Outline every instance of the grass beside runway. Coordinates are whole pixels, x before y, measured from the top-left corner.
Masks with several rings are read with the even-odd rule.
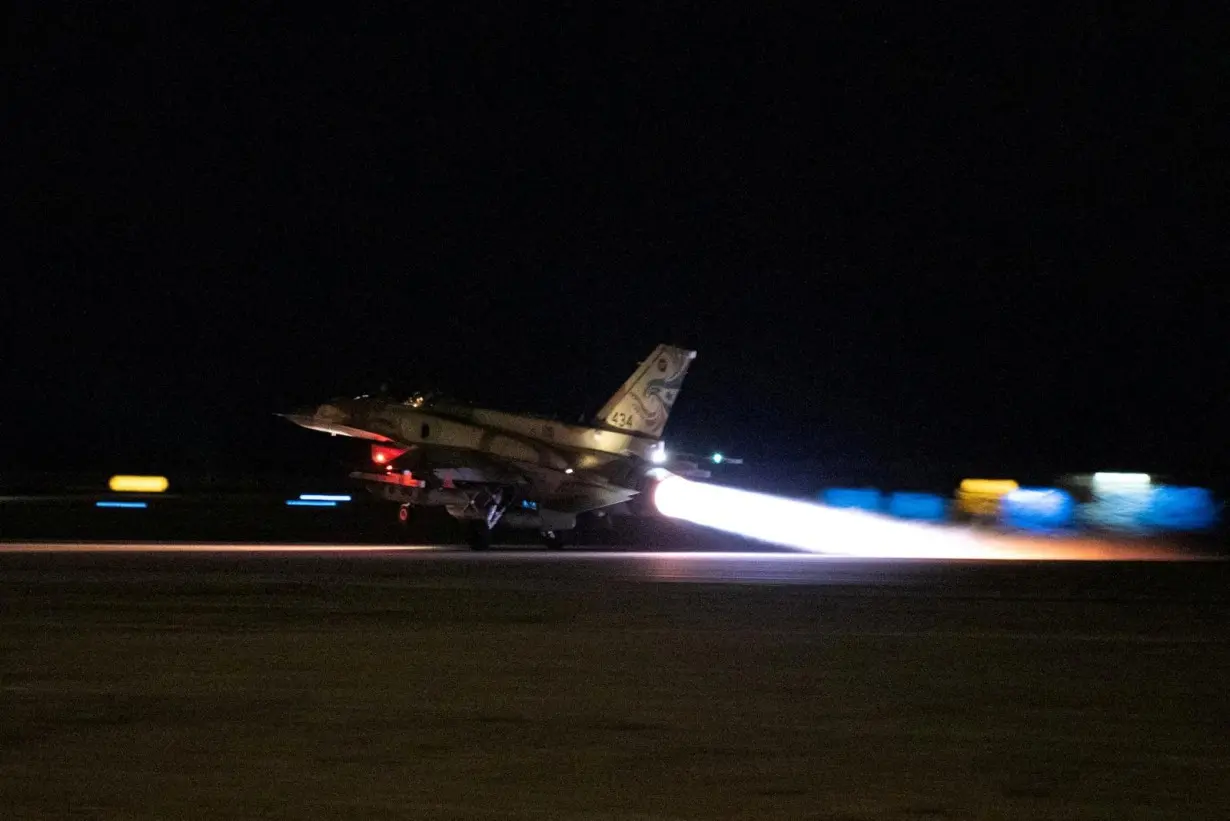
[[[822,818],[826,819],[1007,818],[1225,819],[1230,803],[1230,713],[1224,703],[1230,677],[1223,598],[940,596],[890,587],[804,588],[611,584],[534,585],[532,568],[502,584],[460,565],[446,578],[368,570],[304,556],[222,564],[185,557],[176,571],[132,572],[122,563],[54,556],[0,575],[0,803],[11,818],[577,818]]]

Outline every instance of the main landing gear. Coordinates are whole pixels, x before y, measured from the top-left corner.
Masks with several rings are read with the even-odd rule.
[[[488,550],[491,545],[491,529],[485,519],[472,519],[465,521],[466,529],[466,541],[470,548],[477,551]]]
[[[513,489],[493,489],[483,488],[475,491],[459,491],[465,493],[464,504],[445,504],[446,511],[463,526],[466,544],[473,550],[488,550],[492,546],[493,530],[497,523],[503,521],[506,527],[515,530],[537,529],[539,543],[549,550],[559,550],[570,542],[571,531],[542,528],[547,523],[541,519],[536,506],[526,510],[516,510],[504,516],[515,497]],[[413,510],[417,503],[407,501],[399,506],[397,516],[400,525],[405,527],[417,521],[420,511]],[[553,524],[561,518],[557,516],[549,522]]]

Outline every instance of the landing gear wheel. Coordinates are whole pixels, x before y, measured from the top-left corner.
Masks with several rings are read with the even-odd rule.
[[[400,506],[398,513],[398,520],[402,526],[409,524],[410,519],[410,505],[404,504]]]
[[[471,549],[478,551],[487,550],[491,544],[491,531],[485,520],[471,520],[467,522],[467,542]]]
[[[543,544],[547,549],[554,550],[558,550],[564,547],[565,541],[561,533],[554,531],[541,531],[540,538]]]

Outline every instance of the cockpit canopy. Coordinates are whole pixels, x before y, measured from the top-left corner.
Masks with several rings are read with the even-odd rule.
[[[403,400],[402,404],[414,408],[429,407],[444,398],[438,391],[428,390],[424,390],[415,392]]]
[[[419,408],[442,404],[466,404],[440,391],[433,389],[418,390],[407,394],[404,390],[391,389],[388,383],[384,383],[376,390],[351,397],[355,399],[380,399],[386,401],[396,402],[410,407]]]

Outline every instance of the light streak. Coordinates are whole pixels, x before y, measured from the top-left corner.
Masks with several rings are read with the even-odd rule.
[[[110,478],[108,485],[110,490],[117,492],[135,492],[158,493],[166,491],[169,485],[168,479],[164,476],[116,475]]]
[[[1092,478],[1093,487],[1112,488],[1148,488],[1152,482],[1151,474],[1141,473],[1096,472]]]
[[[187,553],[362,553],[435,552],[447,553],[454,548],[442,545],[403,545],[275,544],[200,543],[143,542],[133,543],[42,543],[0,543],[0,553],[140,553],[163,552]]]
[[[1070,493],[1056,488],[1022,488],[1008,492],[1001,498],[1000,516],[1005,523],[1014,528],[1044,532],[1058,530],[1072,526],[1075,514],[1075,505]]]
[[[664,515],[765,542],[815,553],[872,558],[995,560],[1082,560],[1174,558],[1172,554],[1154,545],[1115,544],[1086,539],[1064,539],[1023,535],[1006,535],[894,519],[861,510],[839,509],[727,487],[697,483],[672,475],[659,482],[652,493],[656,507]]]
[[[1019,487],[1018,483],[1014,480],[990,479],[964,479],[960,485],[960,491],[971,494],[1001,496]]]
[[[969,515],[977,517],[993,518],[999,515],[1001,499],[1008,493],[1018,489],[1018,483],[1013,480],[991,479],[965,479],[961,483],[956,495],[956,503],[958,508]]]

